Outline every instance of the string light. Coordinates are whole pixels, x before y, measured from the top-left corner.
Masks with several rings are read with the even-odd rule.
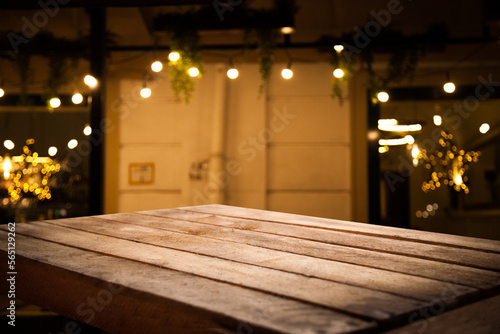
[[[90,136],[92,132],[92,128],[87,124],[84,128],[83,132],[85,136]]]
[[[395,119],[379,119],[378,121],[378,125],[397,125],[398,123],[399,122]]]
[[[4,96],[5,93],[3,89],[1,87],[0,89],[0,98]]]
[[[73,94],[72,98],[72,102],[75,104],[79,104],[83,102],[83,98],[82,94],[78,93],[74,93],[76,94]]]
[[[15,146],[14,142],[11,140],[8,139],[3,142],[5,143],[3,143],[5,148],[9,150],[12,150]]]
[[[480,133],[485,134],[490,130],[490,125],[487,123],[483,123],[480,127],[479,129]]]
[[[49,156],[55,156],[57,154],[58,150],[55,146],[51,146],[50,148],[49,146],[48,152]]]
[[[56,108],[60,107],[61,103],[61,100],[59,98],[55,97],[49,100],[49,103],[50,107],[55,108]]]
[[[200,74],[199,69],[195,67],[191,67],[190,69],[189,67],[188,74],[192,77],[196,77]]]
[[[168,59],[173,62],[175,62],[179,60],[180,59],[180,55],[179,53],[174,51],[175,52],[170,52],[168,56]]]
[[[344,71],[342,69],[338,68],[333,71],[333,73],[334,77],[338,78],[342,78],[344,75]]]
[[[378,129],[383,131],[394,132],[417,132],[422,130],[422,128],[421,124],[411,124],[407,125],[391,124],[387,124],[381,123],[383,124],[378,123]]]
[[[380,146],[378,149],[379,153],[383,154],[384,153],[388,152],[389,151],[389,147],[387,146]]]
[[[77,147],[78,145],[78,141],[75,139],[71,139],[68,143],[67,145],[69,149],[73,149]]]
[[[344,50],[344,46],[342,45],[335,45],[334,48],[335,51],[339,53],[343,51]]]
[[[433,121],[436,126],[440,126],[442,123],[442,117],[438,115],[434,115],[433,117]]]
[[[161,61],[157,60],[155,61],[151,64],[151,67],[152,71],[156,72],[160,72],[163,68],[163,65]]]
[[[389,94],[387,93],[388,92],[382,91],[377,94],[377,99],[381,102],[387,102],[389,99]]]
[[[238,77],[239,73],[237,69],[235,68],[230,68],[227,72],[227,76],[231,79],[236,79]]]
[[[97,86],[98,82],[96,78],[91,75],[86,75],[84,78],[84,83],[90,87],[93,88]]]

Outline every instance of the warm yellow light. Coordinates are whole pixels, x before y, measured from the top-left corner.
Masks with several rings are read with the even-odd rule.
[[[233,68],[232,68],[227,71],[227,75],[230,79],[234,79],[238,77],[239,73],[237,69]]]
[[[344,47],[343,45],[335,45],[334,48],[336,52],[340,52],[343,51]]]
[[[5,93],[3,89],[1,87],[0,89],[0,97],[3,97]]]
[[[417,145],[414,145],[411,152],[412,157],[415,159],[419,156],[420,152],[420,151]]]
[[[383,154],[384,153],[388,152],[389,149],[388,146],[380,146],[378,149],[379,153]]]
[[[151,67],[152,71],[156,72],[160,72],[162,70],[163,66],[163,64],[159,61],[158,60],[154,61],[151,65]]]
[[[84,128],[83,133],[85,134],[83,135],[90,136],[92,132],[92,128],[87,124]]]
[[[177,52],[170,52],[168,56],[168,59],[173,62],[178,61],[180,58],[180,54]]]
[[[293,74],[293,71],[291,69],[287,68],[286,68],[282,70],[281,74],[284,79],[288,79],[292,78]]]
[[[75,93],[72,97],[72,102],[75,104],[79,104],[83,102],[83,98],[82,94],[79,93]]]
[[[377,99],[381,102],[387,102],[389,99],[389,94],[386,92],[382,91],[377,94]]]
[[[280,31],[281,31],[281,33],[286,35],[287,34],[291,34],[295,32],[293,31],[295,31],[293,27],[282,27]]]
[[[436,126],[440,126],[442,123],[442,117],[439,115],[434,115],[433,117],[433,121]]]
[[[49,156],[55,156],[57,154],[58,150],[55,146],[51,146],[50,148],[49,146],[48,152]]]
[[[409,143],[410,145],[414,144],[415,141],[413,136],[409,135],[407,135],[406,137],[405,135],[405,139],[408,145]]]
[[[9,150],[12,150],[15,146],[14,142],[11,140],[5,140],[3,144],[5,145],[3,146]]]
[[[420,124],[400,125],[380,124],[379,122],[378,128],[379,130],[393,132],[412,132],[421,131],[422,127]]]
[[[398,123],[399,122],[395,119],[379,119],[378,122],[379,125],[397,125]]]
[[[96,87],[98,83],[97,79],[91,75],[86,75],[84,78],[84,83],[90,87]]]
[[[463,182],[461,174],[459,172],[455,172],[453,178],[454,183],[458,186],[462,185]]]
[[[490,125],[488,123],[484,123],[480,126],[479,131],[483,134],[487,133],[490,129]]]
[[[68,143],[68,148],[73,149],[77,147],[78,145],[78,141],[75,139],[71,139]]]
[[[199,72],[198,68],[194,67],[192,67],[188,70],[188,74],[192,77],[196,77],[198,76],[200,72]]]
[[[404,145],[408,144],[408,139],[406,138],[397,138],[393,139],[379,139],[378,143],[379,143],[380,146],[393,146]]]
[[[61,103],[61,100],[59,98],[55,97],[49,100],[49,103],[52,108],[56,108],[60,107]]]
[[[151,89],[147,87],[145,87],[141,89],[140,93],[141,97],[145,98],[149,98],[151,95]]]
[[[344,75],[344,71],[342,69],[338,68],[333,71],[333,73],[334,77],[338,78],[342,78]]]
[[[455,84],[452,82],[448,82],[443,85],[443,87],[444,91],[448,93],[453,93],[455,90]]]

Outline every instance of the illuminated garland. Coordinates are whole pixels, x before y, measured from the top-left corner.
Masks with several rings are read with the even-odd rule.
[[[464,175],[470,164],[478,161],[478,157],[480,156],[480,152],[459,150],[456,145],[452,142],[453,135],[442,131],[438,143],[440,143],[433,153],[429,153],[424,149],[421,150],[417,158],[421,160],[426,169],[431,170],[429,180],[422,183],[422,190],[426,193],[443,185],[451,186],[459,193],[462,189],[466,195],[470,192],[466,184],[468,177]]]

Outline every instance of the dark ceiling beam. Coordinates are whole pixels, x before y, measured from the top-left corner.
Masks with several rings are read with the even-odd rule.
[[[211,5],[214,0],[144,0],[140,1],[136,0],[70,0],[60,1],[54,0],[57,4],[66,3],[60,6],[65,8],[74,7],[91,7],[95,6],[104,7],[134,7],[157,6],[169,6],[192,5]],[[41,9],[40,2],[45,3],[49,2],[49,0],[24,0],[20,1],[0,1],[0,9],[9,10],[24,10]]]

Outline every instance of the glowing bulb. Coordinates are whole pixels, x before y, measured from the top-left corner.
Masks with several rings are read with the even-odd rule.
[[[384,153],[388,152],[389,149],[388,146],[380,146],[378,149],[379,153],[383,154]]]
[[[227,71],[227,75],[230,79],[234,79],[238,77],[239,73],[237,69],[233,68],[232,68]]]
[[[344,75],[344,71],[342,69],[338,68],[339,69],[335,69],[333,72],[334,77],[338,78],[342,78]]]
[[[3,146],[9,150],[12,150],[15,146],[15,145],[12,140],[5,140],[3,144],[5,145]]]
[[[49,156],[54,156],[56,155],[58,151],[56,147],[55,146],[51,146],[50,148],[49,146],[48,152]]]
[[[78,141],[75,139],[71,139],[68,143],[68,148],[73,149],[77,147],[78,145]]]
[[[3,89],[1,87],[0,89],[0,97],[3,97],[5,93]]]
[[[72,102],[75,104],[79,104],[83,102],[83,98],[82,94],[79,93],[75,93],[72,97]]]
[[[159,61],[158,60],[154,61],[151,65],[151,67],[152,71],[156,72],[160,72],[162,70],[163,66],[163,64]]]
[[[147,87],[145,87],[141,89],[140,93],[141,97],[145,98],[149,98],[151,95],[151,89]]]
[[[177,52],[170,52],[168,56],[168,59],[173,62],[178,61],[180,58],[180,54]]]
[[[484,123],[480,126],[479,131],[483,134],[487,133],[490,129],[490,125],[488,123]]]
[[[340,52],[343,51],[344,47],[343,45],[335,45],[334,48],[336,52]]]
[[[459,186],[463,183],[462,177],[459,172],[456,172],[454,175],[453,180],[456,185]]]
[[[413,136],[409,135],[405,136],[404,138],[407,144],[411,144],[410,145],[414,143],[415,141]]]
[[[83,134],[87,136],[91,135],[92,131],[92,128],[87,124],[84,128],[83,133],[85,133]]]
[[[434,115],[433,117],[433,121],[436,126],[440,126],[442,123],[442,117],[438,115]]]
[[[417,145],[414,145],[411,152],[412,157],[415,159],[419,156],[420,152],[420,151]]]
[[[286,35],[294,33],[294,28],[289,26],[284,26],[286,27],[282,27],[280,30],[282,34]]]
[[[448,82],[444,84],[443,88],[445,92],[449,93],[453,93],[455,91],[455,87],[454,83],[450,82]]]
[[[90,87],[94,87],[97,86],[98,83],[96,78],[91,75],[86,75],[84,78],[84,83]]]
[[[387,102],[389,99],[389,94],[386,92],[382,91],[377,94],[377,99],[381,102]]]
[[[4,177],[7,178],[10,176],[10,171],[12,167],[12,163],[10,158],[8,156],[6,157],[5,158],[2,167],[4,171]]]
[[[281,74],[284,79],[288,79],[292,78],[293,74],[293,71],[291,69],[287,68],[286,68],[282,70]]]
[[[192,68],[189,68],[188,73],[191,77],[196,77],[198,76],[200,72],[199,72],[198,68],[194,67],[190,67]]]
[[[49,105],[53,108],[58,108],[61,104],[61,102],[59,98],[55,97],[49,100]]]

